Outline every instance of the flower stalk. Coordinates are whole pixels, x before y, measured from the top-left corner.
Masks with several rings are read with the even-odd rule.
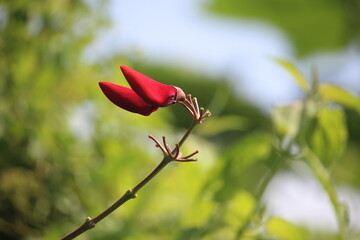
[[[68,240],[73,239],[77,237],[87,231],[95,227],[98,222],[99,222],[109,215],[129,200],[137,197],[137,192],[142,188],[149,182],[166,166],[171,162],[175,161],[178,162],[190,162],[197,161],[197,158],[192,157],[198,153],[198,150],[186,156],[182,157],[182,153],[180,152],[180,148],[197,125],[201,124],[204,119],[211,115],[210,111],[203,108],[199,108],[198,103],[196,98],[188,95],[184,101],[186,103],[178,102],[189,112],[193,119],[192,123],[183,136],[173,149],[167,144],[165,136],[162,137],[163,145],[151,135],[148,137],[155,142],[155,146],[159,148],[162,152],[164,156],[162,160],[149,175],[148,175],[134,187],[126,191],[118,200],[105,210],[93,218],[90,217],[86,218],[85,222],[76,229],[61,239],[62,240]]]
[[[326,192],[335,211],[336,216],[339,228],[339,232],[338,237],[339,240],[344,240],[348,239],[348,225],[349,221],[346,207],[340,201],[337,194],[335,189],[331,182],[329,174],[320,160],[316,155],[312,153],[310,149],[309,150],[307,146],[303,146],[303,153],[306,161],[322,186]]]

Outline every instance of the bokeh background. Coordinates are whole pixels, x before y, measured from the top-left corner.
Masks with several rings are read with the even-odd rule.
[[[140,192],[138,198],[127,203],[78,239],[336,239],[339,229],[335,212],[323,185],[307,162],[297,158],[299,146],[284,150],[283,145],[292,137],[290,127],[298,119],[291,115],[297,113],[295,101],[305,104],[307,95],[288,72],[275,61],[274,57],[288,60],[298,67],[305,77],[338,85],[349,92],[335,91],[331,96],[327,114],[319,113],[323,136],[315,131],[313,136],[329,140],[319,147],[316,140],[312,148],[323,163],[340,200],[347,206],[349,223],[347,239],[360,239],[360,99],[360,1],[356,0],[191,0],[73,1],[5,0],[0,3],[0,239],[59,239],[82,223],[87,216],[95,216],[148,174],[162,158],[161,154],[147,137],[150,133],[158,138],[164,135],[174,144],[190,124],[191,118],[181,106],[171,106],[146,117],[124,111],[111,104],[100,91],[97,83],[102,80],[127,85],[118,66],[127,65],[161,82],[179,86],[199,99],[200,105],[210,109],[213,115],[197,128],[183,148],[184,153],[199,149],[199,161],[195,163],[171,164]],[[287,122],[284,128],[280,124],[285,118]]]

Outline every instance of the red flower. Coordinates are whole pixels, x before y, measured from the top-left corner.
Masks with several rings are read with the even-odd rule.
[[[100,87],[109,100],[119,107],[131,112],[147,116],[158,109],[160,107],[165,107],[185,99],[185,94],[182,89],[177,87],[160,83],[126,66],[120,66],[122,71],[131,88],[121,86],[107,82],[99,82]]]

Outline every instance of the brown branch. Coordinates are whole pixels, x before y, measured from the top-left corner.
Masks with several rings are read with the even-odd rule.
[[[185,100],[188,105],[184,104],[180,102],[190,113],[193,118],[193,122],[192,123],[179,142],[176,144],[174,149],[172,151],[166,143],[165,137],[163,137],[164,147],[153,137],[149,136],[156,144],[155,146],[160,148],[164,154],[164,158],[154,170],[133,188],[127,191],[113,204],[94,218],[88,217],[83,224],[60,240],[68,240],[73,239],[85,232],[95,227],[98,222],[99,222],[109,215],[129,200],[137,197],[136,193],[143,187],[152,179],[169,163],[173,161],[187,162],[192,161],[196,161],[196,158],[189,158],[195,155],[198,151],[191,154],[182,158],[180,156],[180,147],[185,141],[196,126],[196,125],[201,124],[202,120],[211,115],[208,110],[205,115],[203,108],[199,109],[196,97],[192,99],[191,95],[188,95],[188,99]]]

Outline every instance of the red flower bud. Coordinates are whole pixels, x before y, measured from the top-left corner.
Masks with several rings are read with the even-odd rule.
[[[132,89],[106,82],[100,82],[99,85],[106,96],[116,105],[128,111],[141,114],[147,116],[158,109],[160,107],[165,107],[185,99],[185,94],[182,89],[177,87],[160,83],[126,66],[120,66],[121,69],[125,77]]]
[[[131,112],[141,114],[147,116],[158,109],[158,108],[151,105],[142,100],[132,89],[117,85],[112,83],[106,82],[99,82],[100,87],[109,100],[119,107]]]

